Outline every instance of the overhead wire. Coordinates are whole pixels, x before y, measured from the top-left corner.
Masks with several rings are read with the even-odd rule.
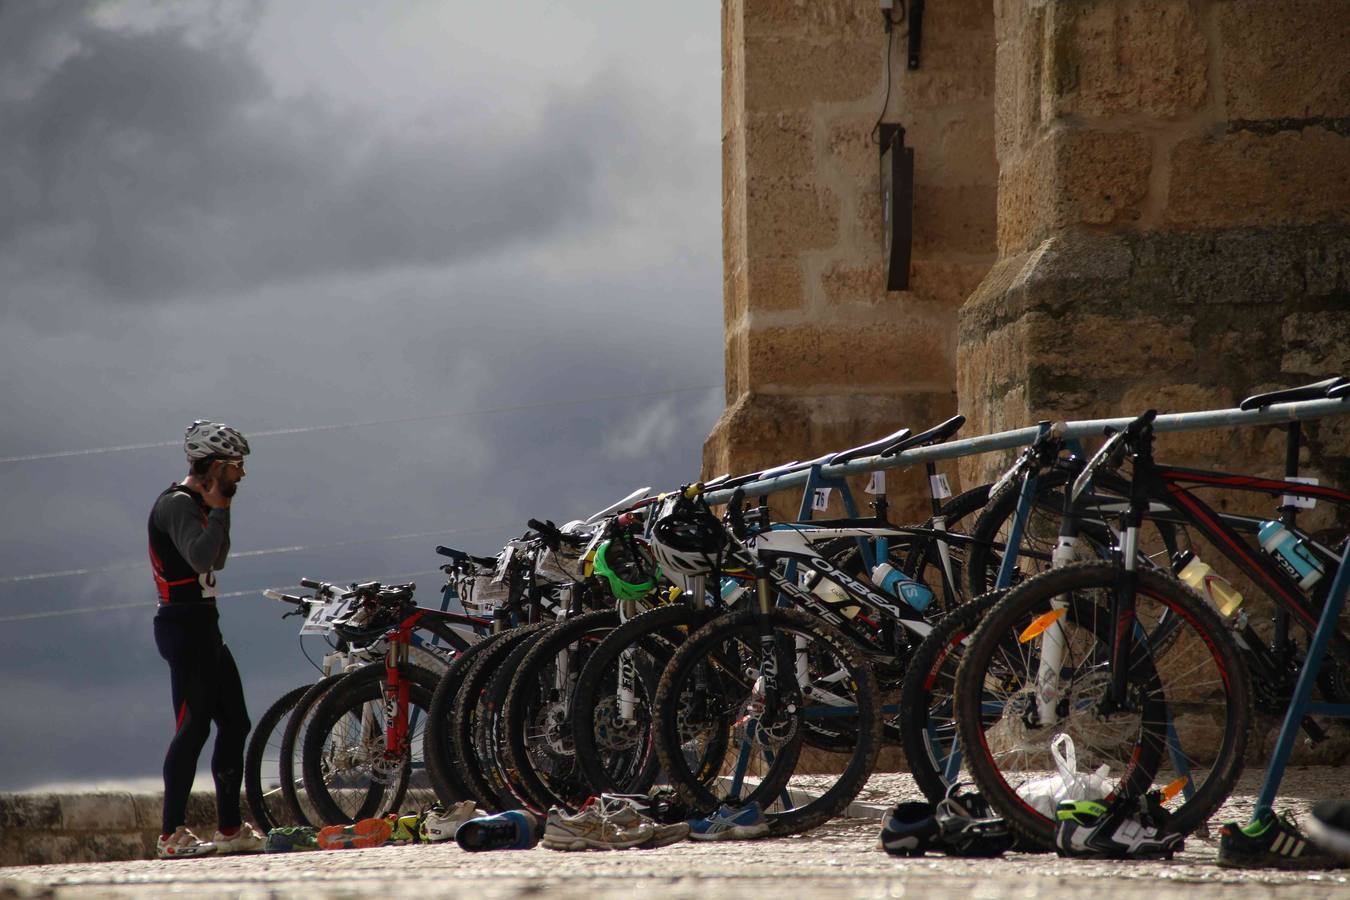
[[[138,601],[129,603],[82,607],[0,616],[0,623],[27,621],[71,615],[154,607],[159,605],[157,601]],[[420,572],[391,575],[372,579],[363,577],[363,580],[375,580],[392,583],[402,579],[409,579],[431,574],[437,574],[440,570],[429,570]],[[278,588],[275,585],[262,588],[227,592],[216,595],[217,600],[246,596],[259,595],[265,590]],[[333,584],[346,583],[353,579],[336,579]]]
[[[324,550],[366,544],[380,543],[406,539],[477,533],[511,527],[512,522],[491,525],[396,534],[370,538],[355,539],[319,544],[282,546],[230,553],[230,559],[258,557],[287,553]],[[20,575],[0,576],[0,584],[22,583],[64,577],[97,574],[143,568],[146,564],[144,559],[84,568],[57,570]]]
[[[463,410],[388,419],[305,426],[249,432],[249,438],[291,435],[343,429],[412,423],[448,418],[516,412],[662,396],[721,388],[723,385],[701,385],[633,393],[606,395],[590,395],[585,397],[473,410]],[[173,440],[92,448],[61,450],[0,457],[0,464],[82,456],[136,450],[181,446],[181,440]]]

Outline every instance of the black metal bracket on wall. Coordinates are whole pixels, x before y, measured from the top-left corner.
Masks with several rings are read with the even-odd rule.
[[[910,71],[919,68],[922,30],[922,23],[925,0],[909,0],[908,7],[908,44],[907,51],[908,59],[907,66]]]
[[[888,292],[908,290],[912,240],[914,149],[905,146],[905,129],[899,123],[879,123],[881,163],[881,199],[883,223],[884,257]]]

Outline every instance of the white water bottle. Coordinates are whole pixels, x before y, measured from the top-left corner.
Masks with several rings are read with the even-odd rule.
[[[1306,590],[1313,586],[1323,576],[1323,568],[1321,562],[1310,548],[1278,521],[1263,522],[1258,533],[1258,539],[1263,547],[1298,584],[1300,588]]]

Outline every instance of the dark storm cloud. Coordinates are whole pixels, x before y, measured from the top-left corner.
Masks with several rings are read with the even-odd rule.
[[[717,7],[699,6],[706,53],[691,91],[660,93],[695,69],[626,64],[609,48],[633,46],[653,29],[641,16],[625,32],[587,0],[572,12],[597,26],[592,65],[541,63],[523,76],[514,63],[529,50],[494,48],[459,15],[460,43],[481,51],[478,65],[399,69],[366,96],[356,75],[323,84],[322,97],[279,90],[275,31],[267,43],[235,5],[0,2],[0,384],[0,456],[175,439],[196,416],[222,419],[249,431],[529,405],[529,410],[257,439],[234,515],[236,550],[319,545],[446,528],[445,537],[349,544],[320,551],[232,558],[221,578],[231,597],[221,615],[256,720],[282,691],[315,674],[297,651],[296,624],[255,591],[305,575],[345,581],[417,573],[419,600],[438,601],[437,542],[493,553],[532,516],[568,520],[604,506],[641,484],[669,488],[697,476],[700,445],[720,410],[720,391],[574,402],[721,381],[719,158],[715,110]],[[0,466],[0,576],[92,567],[95,575],[0,584],[0,615],[141,603],[137,608],[8,623],[0,629],[0,723],[0,788],[157,773],[172,721],[165,668],[149,635],[153,592],[147,565],[103,571],[102,566],[144,560],[146,514],[155,495],[183,472],[181,452],[168,447]],[[326,1],[294,5],[283,30],[326,77],[350,54],[396,45],[404,19],[372,21],[382,40],[343,42],[328,26],[342,14]],[[419,98],[392,108],[408,78],[418,78]],[[144,9],[182,25],[150,28]],[[465,69],[483,82],[468,101]],[[515,83],[498,102],[494,81]]]
[[[0,33],[27,33],[29,49],[5,66],[28,84],[0,101],[0,180],[7,202],[0,210],[0,266],[14,287],[8,303],[23,302],[22,284],[55,277],[84,280],[90,292],[132,301],[241,288],[323,272],[452,263],[593,221],[605,201],[603,156],[611,143],[643,144],[638,134],[625,134],[631,105],[619,88],[590,86],[571,95],[556,91],[533,120],[498,123],[491,129],[451,114],[410,131],[380,132],[369,121],[314,97],[278,97],[237,38],[192,39],[177,27],[140,31],[101,26],[58,3],[46,16],[0,6]]]

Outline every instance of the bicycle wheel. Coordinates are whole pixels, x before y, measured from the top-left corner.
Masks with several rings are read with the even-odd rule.
[[[336,685],[345,674],[356,669],[349,669],[325,677],[309,687],[299,698],[286,722],[279,748],[278,768],[281,796],[288,812],[297,824],[319,827],[328,824],[306,790],[303,778],[303,737],[319,703],[331,688]],[[358,809],[362,818],[374,815],[378,807],[380,794],[371,799],[371,806]]]
[[[383,666],[366,666],[345,676],[320,700],[303,740],[303,769],[305,790],[326,824],[344,824],[369,816],[372,803],[383,812],[425,808],[435,800],[421,754],[426,715],[439,676],[429,670],[405,664],[398,671],[409,687],[407,742],[400,757],[392,757],[386,752],[385,737],[389,724],[384,695],[386,673]]]
[[[955,702],[956,673],[970,635],[986,613],[1007,592],[992,592],[967,602],[942,618],[913,654],[904,678],[896,715],[885,717],[898,731],[910,772],[927,799],[934,803],[944,798],[949,785],[961,780],[962,760],[958,747]]]
[[[1120,570],[1112,563],[1080,563],[1045,572],[1015,589],[989,611],[973,637],[958,671],[956,694],[960,741],[973,775],[989,801],[1025,839],[1042,846],[1053,846],[1053,807],[1032,804],[1056,769],[1050,754],[1051,741],[1061,732],[1072,738],[1081,772],[1092,772],[1104,765],[1111,796],[1137,797],[1150,790],[1161,789],[1172,813],[1171,829],[1185,833],[1202,824],[1226,798],[1241,770],[1251,720],[1249,676],[1220,616],[1195,593],[1170,576],[1148,568],[1137,571],[1136,623],[1123,638],[1127,664],[1125,697],[1118,703],[1110,702],[1112,606]]]
[[[536,804],[510,760],[507,745],[505,710],[514,676],[533,646],[560,627],[562,623],[549,623],[549,625],[520,640],[491,674],[479,697],[472,732],[473,750],[477,765],[491,789],[497,809],[511,809],[523,806],[546,809]]]
[[[267,709],[254,727],[245,755],[244,783],[246,800],[255,823],[264,833],[275,827],[303,824],[293,815],[281,791],[281,775],[279,770],[282,744],[281,736],[288,718],[298,701],[311,687],[305,683],[285,693]]]
[[[423,753],[426,760],[429,778],[439,801],[448,808],[472,795],[453,750],[453,721],[454,707],[466,675],[479,655],[489,650],[501,635],[490,635],[459,654],[442,675],[434,692],[425,731]]]
[[[720,612],[677,603],[644,612],[610,632],[590,654],[577,681],[570,712],[577,761],[590,793],[648,793],[656,783],[659,767],[652,736],[653,703],[660,676],[673,653],[686,637]],[[699,780],[705,782],[717,775],[726,749],[724,744],[708,744],[701,758],[686,761]],[[620,693],[621,669],[627,688]]]
[[[773,834],[784,835],[808,830],[839,814],[853,800],[873,770],[880,742],[880,705],[873,675],[840,631],[801,611],[776,608],[765,615],[749,610],[718,618],[695,633],[677,650],[663,674],[657,692],[656,750],[673,786],[693,808],[708,812],[730,796],[760,802]],[[797,773],[808,719],[851,736],[851,752],[810,760],[822,774]],[[689,765],[691,743],[696,747],[714,738],[729,741],[721,778],[705,785]]]
[[[478,756],[475,738],[479,717],[483,716],[486,722],[495,722],[496,708],[485,708],[483,702],[488,684],[507,658],[523,641],[531,639],[553,622],[541,622],[503,631],[493,643],[476,657],[466,673],[454,701],[450,733],[452,758],[460,773],[472,799],[489,812],[499,812],[511,805],[504,806],[495,784],[491,781]]]
[[[512,678],[502,713],[508,772],[536,808],[545,809],[556,806],[577,810],[592,793],[577,760],[571,704],[580,672],[596,648],[619,624],[619,613],[613,609],[582,614],[544,632],[529,648],[517,666],[506,668]]]

